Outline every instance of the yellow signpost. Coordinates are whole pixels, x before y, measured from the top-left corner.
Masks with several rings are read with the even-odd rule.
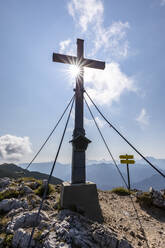
[[[128,160],[120,160],[121,164],[135,164],[135,161],[134,160],[130,160],[126,159]]]
[[[135,164],[135,160],[133,160],[134,156],[133,155],[129,155],[125,154],[127,155],[121,155],[119,156],[120,160],[120,163],[123,164],[127,164],[127,169],[128,183],[128,188],[130,191],[130,181],[129,168],[129,164]]]
[[[121,155],[119,156],[121,160],[122,159],[133,159],[135,157],[133,155],[129,155],[125,154],[127,155]]]

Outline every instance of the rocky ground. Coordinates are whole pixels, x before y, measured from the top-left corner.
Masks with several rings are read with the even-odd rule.
[[[137,201],[136,193],[132,195],[132,199],[128,196],[123,196],[112,193],[105,191],[99,191],[99,198],[104,219],[105,225],[109,227],[114,229],[114,230],[118,235],[118,237],[122,237],[126,238],[133,247],[137,247],[164,248],[165,246],[165,208],[159,208],[149,204],[144,204],[147,202],[141,202],[140,205]],[[133,203],[135,207],[134,210]]]
[[[52,186],[49,187],[49,194],[43,205],[43,209],[39,217],[31,245],[31,247],[40,248],[53,248],[57,247],[72,248],[87,248],[91,247],[106,248],[139,248],[137,247],[161,248],[165,248],[165,201],[164,192],[156,192],[150,188],[150,192],[145,194],[138,192],[132,192],[131,199],[129,195],[119,195],[120,191],[117,192],[118,194],[106,191],[99,191],[98,194],[104,220],[103,223],[94,222],[88,219],[76,212],[69,210],[61,210],[59,202],[60,189],[60,185]],[[0,247],[26,248],[30,235],[31,230],[34,225],[37,212],[41,199],[44,183],[38,180],[26,178],[13,180],[6,178],[0,180]],[[131,203],[134,202],[135,210]],[[138,217],[140,219],[141,225],[140,225]]]

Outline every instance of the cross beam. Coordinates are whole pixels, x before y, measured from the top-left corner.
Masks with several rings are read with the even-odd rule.
[[[83,103],[84,83],[84,67],[87,67],[97,69],[102,69],[102,71],[105,67],[105,62],[94,60],[84,58],[84,40],[80,39],[77,39],[77,56],[78,57],[74,56],[65,55],[57,53],[53,53],[53,62],[57,62],[80,66],[80,72],[76,79],[75,102],[75,127],[73,133],[72,148],[73,146],[72,153],[72,175],[71,182],[72,184],[81,183],[85,183],[86,181],[85,166],[85,149],[86,151],[88,145],[91,141],[85,137],[84,122],[83,123],[84,117]]]
[[[105,67],[105,62],[93,60],[91,59],[86,59],[84,58],[79,60],[79,58],[75,56],[63,55],[64,54],[53,53],[53,62],[58,62],[62,63],[75,65],[79,65],[83,67],[95,68],[96,69],[102,69],[102,71]]]

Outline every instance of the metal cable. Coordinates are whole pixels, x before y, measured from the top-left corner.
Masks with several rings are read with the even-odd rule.
[[[131,194],[131,192],[126,181],[123,176],[119,168],[118,167],[116,162],[109,148],[101,131],[96,120],[95,119],[93,114],[84,96],[84,99],[89,111],[100,134],[107,149],[117,169],[125,184],[127,189],[129,192],[129,197],[131,200],[131,202],[133,206],[135,212],[140,226],[143,234],[144,235],[147,247],[148,248],[149,248],[148,242],[143,226],[139,217],[138,212],[133,201]]]
[[[94,121],[97,128],[100,134],[107,149],[109,154],[110,154],[111,157],[117,169],[125,184],[128,189],[128,186],[125,179],[122,174],[113,156],[106,142],[104,137],[103,136],[101,131],[97,123],[91,110],[85,98],[84,96],[84,98],[85,102],[92,117],[93,121]]]
[[[99,109],[93,101],[87,92],[85,91],[86,94],[97,110],[103,118],[110,126],[111,127],[119,134],[121,138],[125,140],[127,144],[131,146],[133,150],[139,154],[147,163],[161,175],[165,178],[165,175],[158,169],[146,158],[129,142],[114,126],[109,122]]]
[[[141,228],[141,230],[144,236],[147,247],[148,248],[150,248],[148,242],[146,234],[141,221],[137,210],[135,206],[134,202],[131,195],[130,189],[128,189],[129,193],[129,197],[131,200],[131,202],[133,206],[135,212],[140,226]]]
[[[27,170],[36,158],[46,144],[57,127],[62,119],[68,108],[73,100],[75,95],[74,95],[69,102],[63,113],[59,119],[57,123],[54,127],[53,129],[43,144],[35,155],[34,157],[25,169]]]
[[[61,147],[65,134],[68,124],[70,117],[72,111],[75,98],[72,98],[72,102],[70,110],[68,116],[65,126],[62,136],[57,152],[55,157],[54,162],[52,166],[51,172],[50,173],[48,179],[43,195],[41,203],[36,217],[35,221],[30,237],[27,248],[30,248],[31,243],[32,239],[35,229],[35,228],[37,224],[40,213],[42,209],[43,203],[46,197],[50,181],[55,167],[56,163]]]

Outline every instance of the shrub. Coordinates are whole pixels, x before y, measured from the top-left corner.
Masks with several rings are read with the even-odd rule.
[[[119,195],[126,196],[124,195],[129,195],[130,194],[129,190],[122,187],[118,187],[111,190],[112,193],[115,193]]]

